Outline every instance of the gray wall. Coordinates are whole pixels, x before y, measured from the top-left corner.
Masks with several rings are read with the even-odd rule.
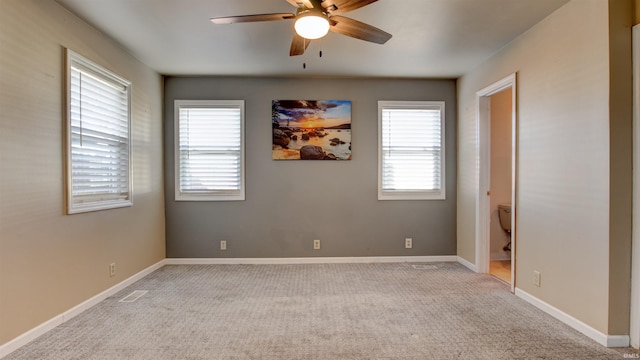
[[[330,79],[202,77],[166,77],[165,83],[165,169],[167,258],[247,257],[370,256],[399,256],[456,255],[456,82],[451,80]],[[173,107],[175,99],[245,99],[246,143],[246,201],[230,202],[176,202],[174,194],[174,146]],[[377,100],[438,100],[446,102],[446,200],[418,201],[377,201]],[[271,159],[271,101],[275,99],[306,99],[310,100],[341,99],[352,101],[352,161],[275,161]],[[413,237],[413,249],[404,249],[404,237]],[[219,251],[219,240],[227,240],[228,251]],[[313,250],[313,239],[321,239],[321,250]]]

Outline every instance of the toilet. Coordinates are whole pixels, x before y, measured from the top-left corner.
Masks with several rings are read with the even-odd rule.
[[[506,232],[511,236],[511,204],[510,203],[506,204],[498,204],[499,221],[502,228]],[[511,241],[502,249],[506,251],[511,251]]]
[[[498,207],[499,217],[499,221],[501,226],[506,232],[510,234],[511,232],[511,205],[512,204],[509,203],[505,204],[499,204]]]

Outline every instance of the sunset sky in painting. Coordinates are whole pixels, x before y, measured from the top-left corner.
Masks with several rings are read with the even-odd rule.
[[[274,100],[273,104],[278,114],[278,122],[281,127],[302,128],[330,127],[345,124],[351,123],[351,101],[343,100]]]

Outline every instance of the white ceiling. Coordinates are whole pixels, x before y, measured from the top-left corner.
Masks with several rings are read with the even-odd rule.
[[[288,56],[292,37],[293,25],[292,20],[225,25],[214,25],[208,20],[212,17],[296,11],[286,0],[55,0],[60,4],[114,39],[137,58],[160,73],[169,75],[306,76],[406,77],[411,78],[456,78],[467,72],[568,1],[564,0],[382,0],[344,15],[390,32],[394,36],[384,45],[370,43],[330,32],[325,38],[313,41],[304,55],[295,57]]]

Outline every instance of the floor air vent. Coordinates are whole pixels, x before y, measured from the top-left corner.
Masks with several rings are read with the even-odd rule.
[[[127,303],[134,302],[144,295],[149,291],[146,290],[135,290],[130,294],[125,297],[118,302],[125,302]]]
[[[412,268],[419,270],[434,270],[439,268],[435,265],[419,264],[415,264],[411,266],[414,267]]]

